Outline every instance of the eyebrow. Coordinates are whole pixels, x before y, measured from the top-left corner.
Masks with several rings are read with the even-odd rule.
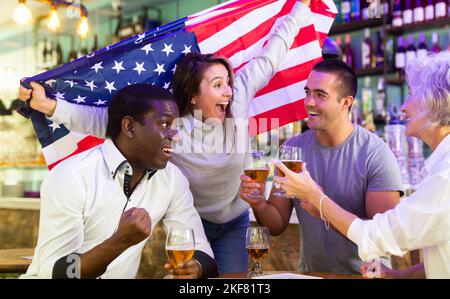
[[[328,95],[328,92],[324,91],[326,90],[318,89],[314,89],[311,91],[316,92],[318,92],[323,93]],[[305,91],[308,90],[310,91],[311,90],[307,87],[304,88]]]
[[[224,78],[220,76],[217,76],[213,78],[208,82],[212,82],[217,79],[224,79]],[[229,78],[227,75],[227,80]]]

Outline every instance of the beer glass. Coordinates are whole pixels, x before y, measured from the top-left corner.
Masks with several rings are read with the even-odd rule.
[[[249,177],[250,177],[253,182],[257,182],[265,186],[265,183],[270,171],[267,158],[262,151],[257,150],[253,150],[246,154],[244,168],[244,174]],[[264,195],[264,190],[253,189],[252,192],[253,195]]]
[[[194,255],[195,249],[195,242],[194,233],[192,229],[183,227],[171,227],[167,235],[165,248],[168,259],[171,265],[175,268],[179,267],[186,262],[192,259]]]
[[[298,173],[302,171],[302,152],[300,147],[290,146],[286,146],[284,145],[280,147],[278,156],[278,160],[284,164],[287,168],[294,172]],[[279,184],[275,183],[274,186],[276,190],[273,194],[280,196],[285,196],[285,191],[281,189]],[[275,167],[275,174],[278,176],[283,177],[286,175],[277,167]]]
[[[269,241],[269,232],[267,227],[252,226],[247,228],[246,237],[246,248],[250,256],[255,263],[253,269],[248,275],[248,277],[252,277],[261,276],[266,274],[262,272],[262,261],[269,253],[270,248]]]

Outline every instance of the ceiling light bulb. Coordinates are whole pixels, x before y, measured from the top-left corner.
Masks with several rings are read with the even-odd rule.
[[[80,20],[79,25],[77,31],[77,33],[80,37],[85,38],[87,35],[89,31],[89,24],[88,19],[86,16],[82,16]]]
[[[53,9],[52,7],[49,18],[47,25],[48,29],[55,31],[61,26],[60,21],[58,16],[57,11],[54,7]]]
[[[20,1],[18,7],[17,6],[13,13],[13,20],[18,24],[25,24],[29,23],[32,17],[31,11],[29,9],[25,4],[24,2]]]

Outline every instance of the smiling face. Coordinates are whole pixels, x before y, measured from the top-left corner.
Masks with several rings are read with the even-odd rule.
[[[136,150],[136,159],[141,166],[146,169],[161,169],[165,168],[173,150],[171,147],[172,138],[176,135],[177,131],[171,129],[171,125],[174,119],[179,116],[177,105],[174,101],[166,100],[160,101],[153,101],[152,110],[145,114],[141,122],[136,121],[134,125],[133,131],[135,138],[129,141],[134,143],[133,146]]]
[[[405,115],[407,123],[406,124],[406,132],[405,130],[406,135],[411,136],[417,137],[423,139],[422,133],[428,128],[430,123],[428,118],[424,109],[420,107],[418,101],[413,93],[410,93],[408,97],[402,106],[401,110]]]
[[[230,77],[227,69],[222,63],[213,63],[203,73],[198,94],[193,97],[191,101],[193,108],[202,110],[203,120],[214,118],[218,119],[223,123],[226,117],[226,109],[230,102],[232,95],[232,89],[230,85]]]
[[[342,99],[341,100],[339,92],[341,83],[339,78],[335,74],[317,71],[313,70],[309,76],[305,88],[306,95],[304,104],[308,114],[308,119],[307,123],[309,128],[317,130],[329,130],[329,129],[339,125],[343,120],[348,119],[348,110],[353,101],[353,97],[349,96]]]

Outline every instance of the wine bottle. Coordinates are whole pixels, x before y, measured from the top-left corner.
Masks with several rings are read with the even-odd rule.
[[[353,51],[351,45],[351,36],[350,34],[346,34],[345,38],[345,42],[346,44],[343,50],[343,61],[348,64],[348,65],[354,69],[354,56]]]
[[[96,32],[94,35],[94,42],[93,46],[91,50],[92,53],[98,50],[99,49],[98,42],[98,36]]]
[[[361,1],[363,1],[362,10],[361,16],[362,20],[368,20],[369,18],[369,2],[364,0]]]
[[[439,34],[437,32],[433,32],[432,35],[432,47],[431,51],[435,53],[437,53],[441,51],[441,48],[439,44]]]
[[[386,114],[385,104],[386,100],[386,96],[385,83],[384,78],[381,77],[378,82],[377,90],[376,107],[376,111],[375,115],[376,115],[375,119],[379,122],[381,122],[385,120]]]
[[[412,24],[413,20],[413,12],[411,2],[413,0],[404,0],[403,15],[403,24],[405,25]]]
[[[426,21],[433,20],[435,16],[434,11],[434,4],[433,0],[427,0],[427,3],[425,7],[425,19]]]
[[[395,27],[399,27],[403,25],[402,13],[402,9],[401,0],[395,0],[394,5],[393,12],[393,16],[392,25]]]
[[[367,27],[364,31],[364,34],[365,38],[362,43],[361,47],[362,61],[362,68],[364,69],[369,68],[371,67],[372,47],[372,42],[370,36],[370,31]]]
[[[342,8],[342,0],[336,0],[335,3],[336,7],[338,12],[341,12]],[[338,24],[342,23],[342,17],[341,13],[337,13],[336,17],[335,18],[335,22]]]
[[[425,35],[422,31],[420,34],[419,32],[419,43],[417,51],[417,57],[422,59],[423,58],[427,56],[428,52],[427,46],[425,42]]]
[[[435,17],[436,19],[445,18],[447,15],[447,4],[445,0],[436,0],[435,9]]]
[[[368,115],[366,114],[372,113],[372,98],[371,81],[370,77],[365,77],[365,83],[364,87],[362,91],[362,109],[363,115]]]
[[[351,1],[349,0],[343,0],[342,3],[342,22],[345,23],[349,23],[351,20]]]
[[[416,58],[416,52],[417,50],[414,44],[414,35],[410,33],[409,38],[408,45],[406,49],[406,64],[407,64],[412,60]]]
[[[384,44],[384,40],[381,34],[381,31],[378,31],[377,34],[377,43],[375,57],[375,67],[381,66],[384,64],[385,54]]]
[[[403,76],[404,68],[406,64],[406,55],[404,45],[404,40],[402,36],[401,36],[399,37],[398,37],[396,53],[395,54],[395,67],[399,73],[400,77],[402,77]]]
[[[423,22],[425,17],[424,14],[424,8],[422,4],[422,0],[416,0],[414,9],[413,16],[414,23],[416,23]]]

